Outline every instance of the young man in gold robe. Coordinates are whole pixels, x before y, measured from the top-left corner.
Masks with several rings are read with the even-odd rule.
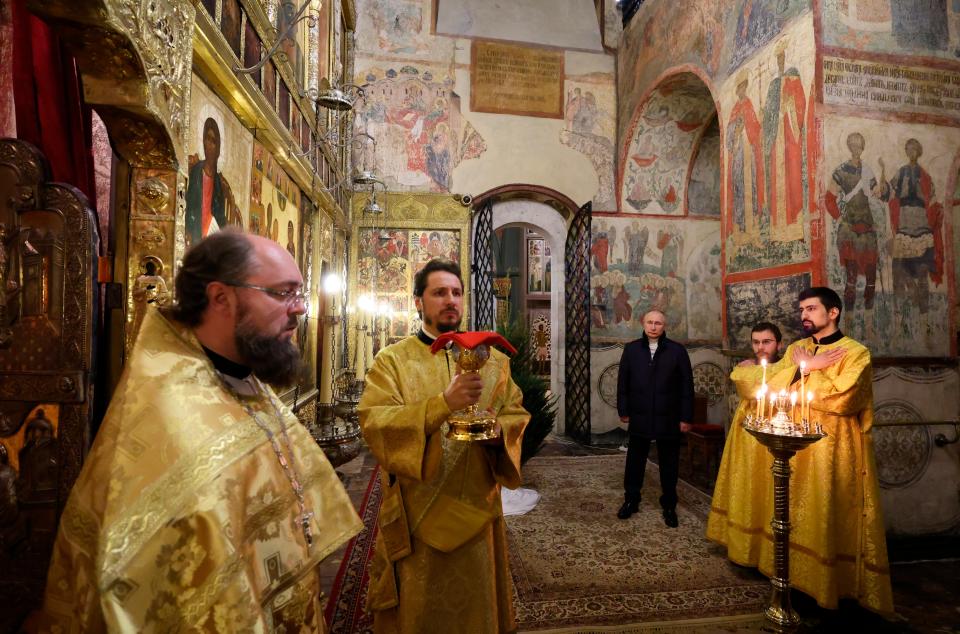
[[[761,322],[752,327],[751,342],[754,358],[741,361],[730,376],[740,400],[729,429],[713,494],[706,532],[707,538],[726,547],[728,558],[737,564],[756,567],[764,534],[770,535],[770,522],[772,518],[772,457],[767,449],[742,427],[743,420],[756,404],[756,393],[764,378],[763,362],[770,366],[779,360],[782,349],[782,333],[774,323]]]
[[[373,611],[375,633],[459,632],[476,634],[516,631],[500,486],[515,488],[521,484],[520,462],[522,434],[530,416],[522,407],[522,395],[510,376],[509,358],[495,349],[479,374],[460,373],[449,350],[431,354],[430,345],[440,334],[457,330],[463,314],[463,286],[459,266],[448,260],[433,259],[414,278],[414,297],[423,324],[420,332],[380,351],[366,379],[366,387],[358,409],[364,437],[380,465],[383,491],[378,534],[370,581],[368,608]],[[494,440],[467,442],[446,439],[443,422],[454,411],[475,403],[495,414],[501,435]]]
[[[69,499],[62,518],[50,568],[43,611],[27,627],[43,631],[76,632],[202,631],[235,632],[324,631],[317,567],[321,560],[363,527],[335,472],[312,438],[269,386],[291,386],[299,377],[301,361],[291,340],[305,311],[303,281],[295,262],[281,246],[264,238],[227,230],[202,240],[188,251],[176,280],[178,304],[170,311],[149,310],[100,430]]]
[[[841,598],[853,599],[866,608],[884,615],[892,615],[894,610],[878,481],[871,430],[873,421],[871,355],[866,347],[839,331],[842,301],[834,290],[824,287],[812,287],[799,294],[800,319],[807,337],[790,344],[780,362],[767,370],[769,390],[799,389],[802,363],[804,391],[814,393],[810,408],[812,424],[819,422],[827,436],[796,454],[791,461],[790,524],[790,585],[813,597],[823,608],[836,609]],[[774,571],[773,545],[771,533],[765,531],[758,562],[746,562],[770,577]]]

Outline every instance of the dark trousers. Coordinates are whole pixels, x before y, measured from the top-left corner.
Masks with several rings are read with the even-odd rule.
[[[676,490],[679,474],[680,437],[675,438],[661,438],[656,440],[659,463],[660,481],[662,492],[660,499],[661,507],[665,509],[675,509],[678,499]],[[625,502],[639,502],[644,479],[646,463],[652,439],[631,434],[629,441],[624,478]]]

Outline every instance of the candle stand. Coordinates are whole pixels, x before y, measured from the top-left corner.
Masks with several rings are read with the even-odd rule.
[[[789,514],[790,459],[797,453],[825,436],[819,424],[811,426],[806,418],[800,420],[798,424],[793,424],[786,412],[786,399],[778,399],[778,412],[767,419],[756,415],[748,415],[743,422],[744,429],[764,445],[773,456],[774,514],[771,524],[774,540],[774,575],[771,579],[772,590],[768,605],[764,612],[770,631],[781,633],[793,632],[799,624],[799,616],[791,606],[789,575],[789,536],[791,528]]]
[[[326,455],[332,466],[336,467],[350,461],[358,455],[362,444],[361,432],[358,421],[357,406],[365,384],[365,380],[357,379],[353,370],[342,370],[334,380],[333,391],[333,410],[310,431],[312,435]]]

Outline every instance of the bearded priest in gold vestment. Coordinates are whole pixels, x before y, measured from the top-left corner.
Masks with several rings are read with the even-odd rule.
[[[790,345],[779,363],[768,369],[768,386],[773,391],[799,389],[802,373],[804,390],[812,393],[811,420],[821,424],[826,437],[797,453],[791,462],[789,561],[791,585],[816,599],[822,607],[836,609],[839,599],[852,598],[866,608],[888,616],[894,612],[884,526],[872,436],[873,408],[871,356],[868,348],[839,331],[838,324],[843,305],[838,294],[827,287],[812,287],[800,293],[799,307],[803,330],[811,335]],[[774,573],[773,542],[768,526],[761,541],[758,560],[741,562],[756,566],[769,577]],[[772,517],[772,501],[768,513]]]
[[[366,379],[367,385],[358,407],[363,435],[380,464],[383,490],[376,549],[371,570],[368,607],[374,614],[374,631],[380,634],[395,632],[414,634],[432,632],[481,634],[516,631],[500,486],[515,488],[521,484],[520,461],[522,434],[530,416],[522,407],[522,394],[510,378],[509,358],[495,349],[479,374],[457,374],[453,357],[446,351],[431,354],[430,345],[439,334],[456,330],[462,318],[463,287],[459,267],[451,261],[431,260],[415,277],[414,296],[424,324],[420,333],[380,351]],[[451,412],[476,402],[495,413],[501,433],[495,440],[468,442],[447,440],[442,425]]]
[[[299,376],[299,353],[290,340],[305,310],[301,273],[285,249],[266,239],[229,230],[204,239],[187,253],[176,281],[178,304],[171,312],[149,310],[105,418],[64,511],[50,568],[43,611],[28,623],[28,629],[55,632],[324,632],[317,567],[321,560],[363,527],[329,462],[296,417],[266,384],[289,386]]]

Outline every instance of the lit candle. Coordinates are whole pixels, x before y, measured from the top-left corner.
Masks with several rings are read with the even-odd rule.
[[[798,396],[796,391],[792,391],[790,395],[791,407],[791,418],[795,426],[797,423],[796,414],[797,414],[796,410],[797,396]],[[801,414],[802,412],[802,401],[801,403]]]
[[[807,396],[807,407],[806,405],[807,413],[807,419],[808,421],[811,417],[810,406],[814,395],[812,391],[808,391]]]
[[[762,385],[766,385],[767,359],[761,359],[761,365],[763,370],[762,381]]]
[[[765,413],[766,385],[760,387],[758,394],[759,406],[759,414],[760,418],[763,418]]]
[[[775,414],[774,411],[775,405],[777,398],[777,391],[771,391],[770,396],[770,417],[773,418]]]
[[[801,360],[800,365],[800,384],[801,406],[801,415],[803,410],[802,403],[802,396],[804,393],[805,378],[806,362]]]

